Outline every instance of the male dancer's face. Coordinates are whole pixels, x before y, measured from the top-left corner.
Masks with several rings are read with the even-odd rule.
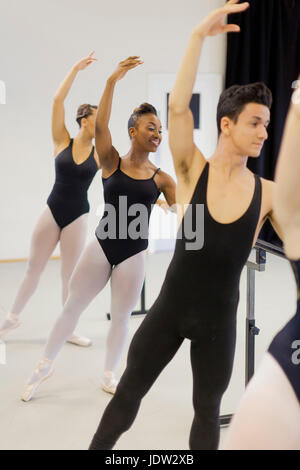
[[[269,108],[263,105],[254,103],[248,103],[240,114],[236,123],[230,121],[229,127],[230,135],[232,142],[238,153],[242,155],[253,157],[259,157],[264,143],[268,136],[267,128],[270,121],[270,112]]]

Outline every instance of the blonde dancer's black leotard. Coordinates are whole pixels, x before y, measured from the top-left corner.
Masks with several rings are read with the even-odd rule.
[[[240,276],[251,250],[261,210],[261,182],[259,177],[255,175],[255,188],[251,204],[242,217],[232,223],[225,224],[219,223],[212,218],[207,207],[207,190],[209,170],[209,163],[207,163],[197,183],[190,205],[185,213],[182,223],[184,227],[190,210],[195,215],[197,204],[204,204],[204,245],[202,249],[188,251],[185,246],[192,241],[186,239],[184,229],[182,239],[177,239],[175,252],[167,272],[160,294],[134,336],[129,349],[127,367],[121,379],[114,396],[105,411],[97,431],[91,444],[90,450],[111,449],[122,433],[129,429],[135,418],[142,399],[151,387],[163,369],[175,355],[185,338],[191,340],[191,359],[194,385],[193,400],[195,414],[190,436],[190,449],[217,449],[219,439],[219,410],[222,396],[228,385],[232,373],[236,336],[236,314],[239,298],[239,286]]]
[[[270,354],[274,357],[285,373],[291,384],[300,403],[300,260],[291,262],[296,278],[298,296],[297,297],[297,310],[294,316],[280,332],[276,335],[269,348]]]
[[[121,162],[120,157],[117,170],[108,178],[102,178],[104,189],[104,196],[105,204],[104,213],[96,230],[96,236],[111,266],[117,265],[128,258],[146,249],[148,245],[148,229],[151,212],[154,205],[159,196],[160,192],[154,180],[155,175],[159,172],[158,168],[150,179],[135,179],[124,173],[120,168]],[[137,232],[144,236],[135,239],[130,236],[130,225],[134,224],[134,220],[140,216],[139,208],[143,209],[144,219],[140,219],[142,227],[137,227]],[[108,231],[112,226],[112,220],[108,217],[109,213],[108,204],[113,211],[112,217],[116,224],[115,227],[114,237],[111,237]]]
[[[71,139],[69,146],[62,151],[55,159],[55,165],[56,179],[52,190],[47,201],[47,203],[58,226],[62,229],[84,214],[89,212],[89,204],[87,196],[88,189],[98,169],[97,163],[94,158],[94,146],[89,156],[82,164],[76,164],[73,158],[72,150],[73,144],[73,139]]]

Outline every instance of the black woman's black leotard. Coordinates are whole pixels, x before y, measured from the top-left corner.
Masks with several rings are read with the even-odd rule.
[[[56,179],[52,190],[47,201],[47,203],[58,226],[62,229],[84,214],[89,212],[89,204],[87,196],[88,189],[98,169],[97,163],[94,158],[94,146],[88,158],[82,164],[76,164],[73,158],[72,150],[73,144],[73,139],[71,139],[69,146],[62,151],[55,159],[55,167]]]
[[[236,314],[239,298],[239,289],[240,275],[252,248],[261,208],[261,179],[255,174],[255,188],[252,201],[247,211],[236,222],[225,224],[219,223],[211,217],[207,205],[207,190],[210,163],[207,163],[198,181],[190,204],[181,223],[184,227],[191,210],[194,217],[197,204],[204,204],[204,245],[202,249],[188,251],[185,244],[191,240],[186,239],[184,229],[182,239],[177,239],[174,255],[167,272],[160,294],[134,336],[130,346],[126,368],[113,398],[106,409],[90,448],[92,450],[111,449],[122,433],[129,429],[134,420],[143,397],[151,387],[163,369],[170,362],[186,337],[191,341],[191,359],[194,385],[193,398],[195,414],[190,437],[190,449],[216,449],[219,441],[219,410],[222,396],[228,385],[232,371],[236,338]]]
[[[100,244],[109,263],[113,266],[118,264],[130,257],[146,249],[148,245],[148,231],[149,221],[152,209],[160,193],[154,179],[159,169],[156,170],[151,178],[145,179],[136,179],[131,177],[123,172],[120,167],[121,163],[121,157],[117,169],[109,178],[102,178],[104,189],[104,196],[105,204],[104,213],[96,230],[96,236]],[[142,224],[137,224],[137,231],[144,236],[134,239],[130,235],[130,226],[138,218]],[[144,209],[144,220],[140,219],[138,205],[142,205]],[[114,238],[109,235],[108,230],[111,229],[115,222]],[[122,226],[121,234],[119,230]]]
[[[298,296],[297,297],[297,310],[294,316],[280,332],[276,335],[269,348],[269,352],[277,361],[285,373],[291,384],[300,404],[300,260],[291,262],[296,278]]]

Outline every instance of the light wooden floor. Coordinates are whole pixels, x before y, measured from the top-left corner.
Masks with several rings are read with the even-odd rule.
[[[36,364],[49,331],[60,311],[59,261],[50,261],[42,278],[38,291],[27,306],[22,316],[22,326],[8,337],[6,345],[7,364],[0,367],[0,450],[35,450],[86,449],[110,397],[100,389],[99,384],[104,355],[105,341],[109,325],[105,315],[109,308],[109,289],[108,286],[90,306],[82,317],[78,329],[80,333],[91,337],[95,343],[88,350],[66,345],[56,361],[56,371],[53,377],[42,385],[36,397],[32,402],[25,404],[20,399],[24,383]],[[173,360],[164,371],[144,400],[134,425],[119,441],[116,449],[188,449],[188,437],[193,415],[191,399],[192,382],[189,360],[189,342],[186,341]],[[257,343],[257,362],[274,334],[294,312],[294,288],[292,275],[286,262],[269,256],[266,273],[257,273],[257,289],[256,302],[258,322],[262,330]],[[244,271],[241,283],[241,298],[239,312],[237,349],[234,371],[230,386],[223,399],[222,414],[232,413],[244,389],[244,368],[246,280]],[[0,264],[0,319],[4,317],[4,310],[8,309],[25,270],[25,264]],[[170,258],[170,254],[159,254],[148,257],[147,280],[147,306],[149,307],[158,294]],[[131,320],[130,337],[135,332],[142,319],[134,316]],[[123,370],[126,358],[124,354],[119,370],[119,375]],[[227,430],[221,429],[221,447]]]

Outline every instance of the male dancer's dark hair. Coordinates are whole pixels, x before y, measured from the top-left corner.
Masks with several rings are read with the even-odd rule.
[[[224,116],[228,117],[236,123],[240,114],[248,103],[255,103],[267,106],[270,110],[272,105],[272,93],[268,87],[262,82],[253,83],[241,86],[237,85],[232,86],[224,91],[220,96],[217,111],[217,120],[218,134],[221,135],[221,120]]]

